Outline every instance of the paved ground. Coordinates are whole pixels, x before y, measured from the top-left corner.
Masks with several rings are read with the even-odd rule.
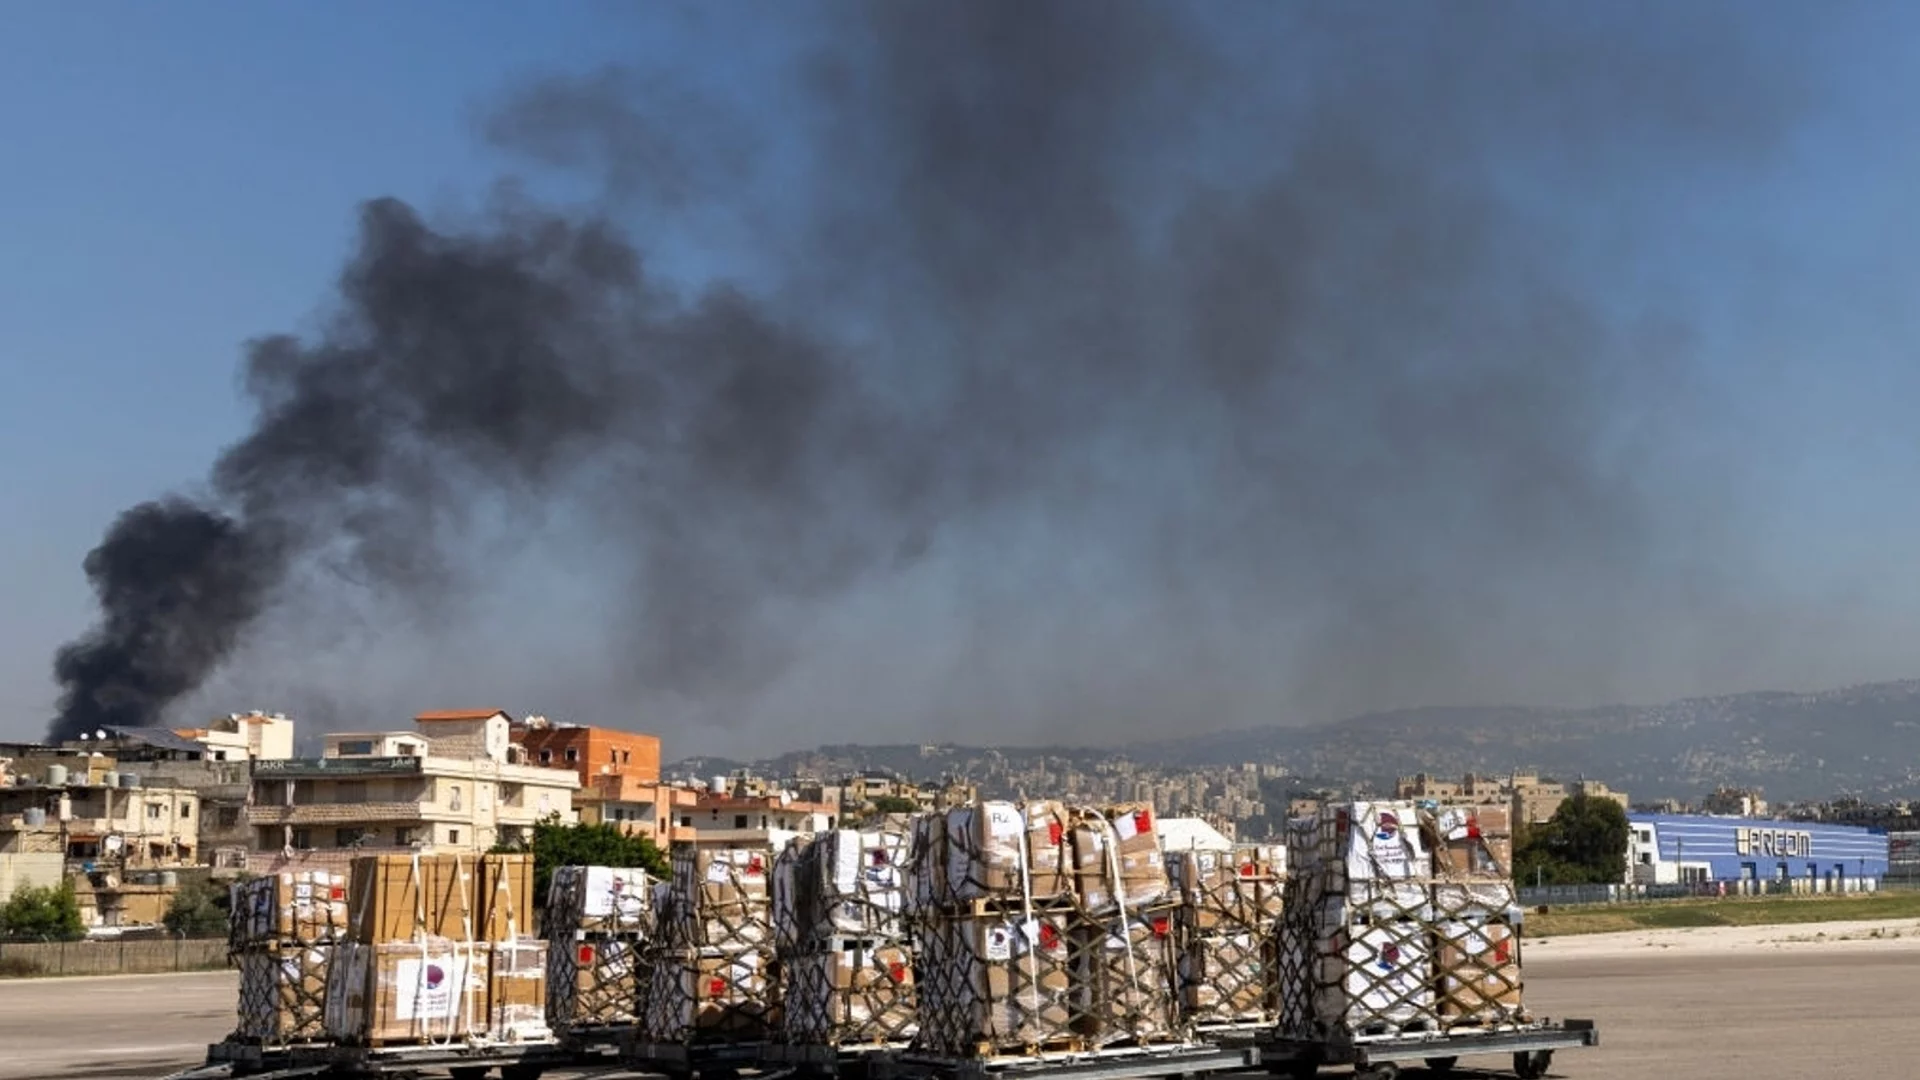
[[[1528,1000],[1545,1015],[1591,1017],[1601,1024],[1602,1046],[1561,1056],[1551,1072],[1571,1080],[1747,1080],[1912,1075],[1909,1062],[1920,1060],[1920,1025],[1912,1024],[1912,998],[1920,980],[1920,942],[1856,942],[1838,948],[1811,944],[1766,945],[1729,953],[1646,944],[1596,950],[1571,946],[1560,953],[1552,945],[1529,949]],[[219,974],[0,982],[0,1080],[82,1077],[92,1080],[150,1080],[198,1061],[206,1045],[230,1028],[234,978]],[[1505,1062],[1468,1059],[1457,1076],[1494,1076],[1464,1066]]]

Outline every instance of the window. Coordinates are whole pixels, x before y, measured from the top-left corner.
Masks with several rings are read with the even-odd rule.
[[[239,825],[240,811],[238,807],[222,807],[217,810],[217,820],[219,828],[234,828]]]
[[[450,785],[450,792],[448,801],[449,809],[456,812],[462,810],[462,790],[461,785]]]
[[[614,748],[609,748],[609,762],[613,764],[618,764],[620,760],[620,752]]]
[[[620,753],[620,757],[621,763],[630,763],[630,751],[626,750],[622,750]]]
[[[746,829],[748,826],[748,815],[736,815],[734,819],[734,829]]]
[[[565,760],[569,763],[577,763],[580,754],[576,748],[569,748],[565,750]]]
[[[456,828],[448,830],[449,844],[456,845],[460,843],[460,830]]]
[[[351,740],[340,742],[337,746],[337,752],[339,756],[371,756],[374,751],[374,743],[370,740]]]
[[[193,808],[191,803],[183,803],[180,805],[179,816],[182,820],[187,820],[192,818],[192,810]]]
[[[337,804],[360,804],[365,802],[367,798],[367,785],[365,781],[356,780],[339,782],[334,788],[332,801]]]
[[[680,823],[682,827],[691,828],[692,826],[692,819],[691,815],[683,815],[681,818]]]
[[[362,841],[366,834],[364,829],[357,827],[343,827],[336,830],[335,841],[336,847],[345,848],[354,846]]]
[[[396,846],[410,846],[413,842],[413,829],[409,827],[396,827],[394,831],[394,841]]]
[[[150,802],[146,804],[146,818],[150,821],[157,821],[163,818],[165,809],[164,804],[155,802]]]
[[[291,846],[297,849],[312,849],[311,830],[304,828],[293,829],[291,836]]]
[[[543,749],[539,751],[539,761],[543,764],[550,764],[552,760],[552,753],[551,749]]]

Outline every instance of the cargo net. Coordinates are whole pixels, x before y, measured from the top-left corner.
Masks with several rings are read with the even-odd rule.
[[[642,869],[580,866],[567,866],[554,869],[543,911],[543,925],[550,940],[570,940],[580,935],[618,937],[632,940],[652,935],[652,883]]]
[[[769,881],[773,857],[771,848],[685,849],[675,853],[670,887],[659,897],[656,915],[660,945],[673,950],[698,949],[744,950],[772,946],[773,936]]]
[[[228,949],[234,952],[266,946],[332,943],[347,935],[347,875],[331,871],[311,870],[285,872],[237,882],[230,889]]]
[[[1285,885],[1283,850],[1276,845],[1247,845],[1228,851],[1189,851],[1168,853],[1168,865],[1182,920],[1182,946],[1179,953],[1178,980],[1182,1013],[1197,1028],[1270,1024],[1278,1015],[1279,970],[1275,953]]]
[[[665,1044],[767,1041],[779,1031],[782,1020],[778,964],[769,949],[759,947],[740,950],[710,948],[658,950],[648,960],[641,1029],[647,1041]]]
[[[1287,887],[1277,949],[1280,971],[1280,1031],[1288,1037],[1310,1040],[1394,1038],[1532,1023],[1522,1004],[1518,911],[1509,879],[1452,870],[1459,853],[1448,851],[1431,813],[1412,804],[1357,804],[1329,808],[1317,817],[1293,823],[1294,872]]]
[[[826,943],[783,961],[783,1036],[787,1042],[800,1045],[867,1046],[899,1045],[909,1042],[918,1031],[913,958],[905,943],[845,939]]]
[[[233,1035],[237,1042],[265,1045],[281,1045],[322,1041],[326,1038],[325,1013],[328,974],[335,947],[332,943],[308,945],[256,945],[236,953],[232,959],[239,972],[238,1025]]]
[[[631,1024],[638,1019],[645,967],[643,946],[639,943],[615,938],[581,938],[569,941],[550,941],[547,956],[547,1020],[557,1032],[598,1026]]]
[[[830,830],[813,837],[792,840],[775,860],[772,881],[772,903],[775,945],[782,955],[804,953],[824,946],[837,938],[877,939],[892,943],[903,941],[908,836],[896,830]]]

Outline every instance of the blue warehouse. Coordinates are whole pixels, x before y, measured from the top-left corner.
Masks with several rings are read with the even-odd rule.
[[[1708,816],[1629,813],[1628,877],[1634,885],[1728,883],[1728,891],[1755,891],[1777,881],[1793,891],[1824,892],[1874,890],[1888,871],[1889,841],[1886,832],[1858,827],[1795,821]]]

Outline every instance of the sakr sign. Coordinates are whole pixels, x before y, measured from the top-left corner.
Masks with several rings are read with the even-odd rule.
[[[1812,853],[1812,835],[1809,831],[1745,827],[1737,827],[1735,841],[1736,852],[1741,855],[1761,855],[1795,857],[1809,857]]]

